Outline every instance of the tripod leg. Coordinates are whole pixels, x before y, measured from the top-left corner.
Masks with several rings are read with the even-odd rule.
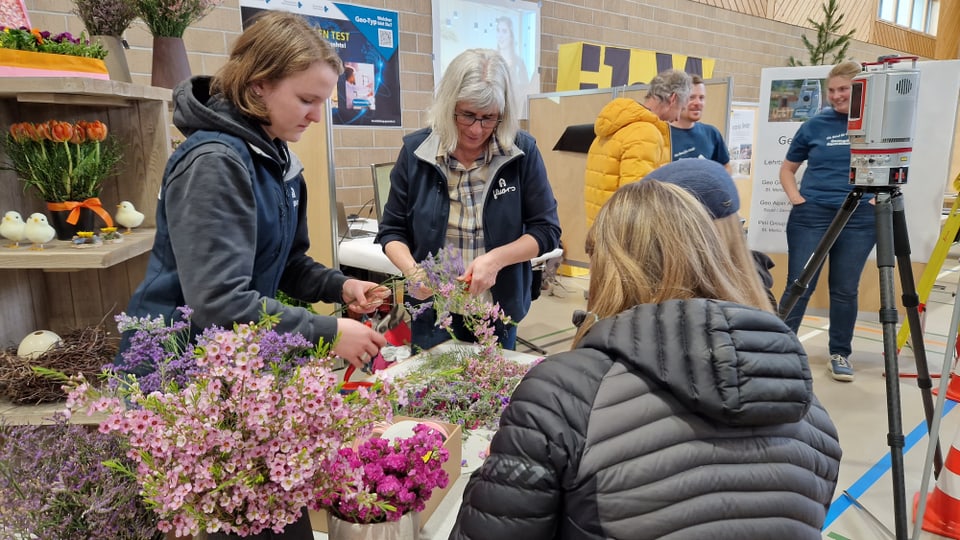
[[[879,273],[880,295],[881,304],[879,314],[883,332],[883,343],[886,374],[886,387],[888,426],[888,444],[890,448],[896,537],[903,540],[907,540],[907,511],[905,491],[904,462],[903,454],[904,440],[901,415],[897,350],[896,325],[898,319],[895,299],[893,214],[890,193],[885,191],[878,191],[876,199],[875,214],[876,218],[877,258],[876,262]]]
[[[910,334],[917,371],[917,384],[920,391],[929,434],[934,418],[934,404],[932,394],[932,381],[928,366],[923,338],[922,326],[920,322],[919,301],[910,256],[911,252],[902,194],[896,190],[891,197],[894,246],[902,293],[902,303],[906,311],[909,326],[912,330]],[[934,465],[934,476],[938,478],[943,464],[943,458],[938,444],[935,452]]]
[[[820,241],[800,274],[788,288],[778,307],[778,314],[782,321],[786,319],[809,284],[812,278],[821,267],[827,255],[845,226],[856,209],[863,194],[863,190],[857,187],[850,192]]]

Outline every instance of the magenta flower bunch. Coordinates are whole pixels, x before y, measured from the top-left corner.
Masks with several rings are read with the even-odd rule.
[[[259,323],[235,325],[232,330],[210,329],[197,338],[193,354],[197,365],[184,386],[171,382],[147,395],[134,375],[110,374],[117,383],[116,392],[101,392],[81,377],[74,377],[67,401],[68,412],[107,413],[99,428],[102,433],[118,433],[128,449],[126,454],[135,464],[129,468],[118,461],[110,462],[113,468],[136,479],[146,504],[159,515],[158,530],[182,536],[221,531],[247,537],[269,528],[277,532],[300,516],[302,509],[318,494],[339,485],[321,466],[338,455],[340,449],[369,434],[373,424],[391,417],[389,389],[379,385],[342,396],[338,378],[333,372],[329,345],[321,344],[308,352],[274,332],[277,319],[264,315]]]
[[[436,430],[423,424],[417,424],[412,437],[392,440],[377,438],[368,439],[355,448],[342,448],[336,457],[327,461],[323,467],[324,471],[338,488],[317,494],[317,504],[342,520],[357,523],[374,523],[399,520],[404,514],[423,510],[434,489],[446,487],[450,478],[441,466],[450,458],[447,450],[443,448],[444,436]]]
[[[412,317],[416,318],[432,306],[437,311],[437,325],[450,331],[453,313],[463,317],[465,327],[474,335],[481,350],[481,355],[491,357],[500,356],[502,348],[495,333],[495,323],[514,324],[497,303],[492,303],[483,295],[474,296],[468,292],[469,283],[456,279],[466,271],[461,251],[451,245],[441,249],[434,255],[428,257],[419,264],[421,271],[417,282],[434,291],[430,302],[425,302],[417,306],[406,306]]]

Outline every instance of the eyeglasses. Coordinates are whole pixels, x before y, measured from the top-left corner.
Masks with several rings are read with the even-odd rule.
[[[482,118],[473,114],[463,113],[454,113],[454,117],[458,125],[465,127],[470,127],[479,121],[482,129],[487,129],[494,128],[501,122],[501,118]]]

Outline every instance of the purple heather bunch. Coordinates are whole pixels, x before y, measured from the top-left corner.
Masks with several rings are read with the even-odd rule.
[[[99,433],[84,426],[67,423],[64,415],[56,415],[51,425],[0,425],[0,513],[0,530],[4,538],[95,539],[135,538],[140,539],[160,538],[156,527],[157,516],[144,505],[139,495],[140,486],[127,476],[114,472],[104,464],[106,460],[119,457],[119,462],[131,464],[124,456],[124,446],[116,435]]]
[[[80,376],[74,378],[67,402],[68,411],[105,412],[108,418],[98,426],[102,433],[118,433],[126,443],[133,467],[114,466],[137,480],[146,503],[159,515],[158,529],[181,536],[220,531],[246,536],[271,528],[277,533],[300,516],[301,509],[319,493],[334,486],[321,465],[356,438],[367,436],[373,424],[391,417],[389,389],[381,385],[342,396],[327,343],[305,351],[304,340],[275,333],[276,318],[263,315],[260,323],[235,325],[232,330],[210,329],[198,337],[194,353],[196,368],[182,388],[171,384],[147,395],[133,377],[122,378],[115,394],[99,393]]]
[[[432,300],[416,306],[407,306],[412,317],[416,318],[432,307],[437,313],[437,325],[451,332],[452,314],[462,315],[465,326],[475,337],[481,348],[481,355],[491,357],[502,356],[502,347],[495,333],[496,323],[513,324],[512,320],[503,312],[498,303],[491,303],[482,296],[471,295],[468,291],[469,284],[455,279],[465,273],[465,265],[460,250],[451,246],[447,246],[420,262],[420,283],[433,291]]]
[[[135,0],[74,0],[74,8],[73,13],[79,17],[90,34],[120,37],[126,30],[137,16]]]
[[[441,433],[423,424],[418,424],[414,429],[414,437],[391,440],[376,438],[369,439],[354,448],[343,448],[336,457],[324,463],[323,469],[337,488],[319,494],[317,501],[320,506],[342,520],[357,523],[374,523],[399,520],[404,514],[423,510],[434,489],[446,487],[450,479],[441,466],[450,458],[448,452],[443,446],[444,438]]]

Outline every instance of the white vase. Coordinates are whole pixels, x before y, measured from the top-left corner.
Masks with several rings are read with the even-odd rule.
[[[404,514],[399,521],[365,524],[361,524],[344,521],[327,512],[329,540],[418,540],[420,527],[419,520],[419,514],[414,512]]]

